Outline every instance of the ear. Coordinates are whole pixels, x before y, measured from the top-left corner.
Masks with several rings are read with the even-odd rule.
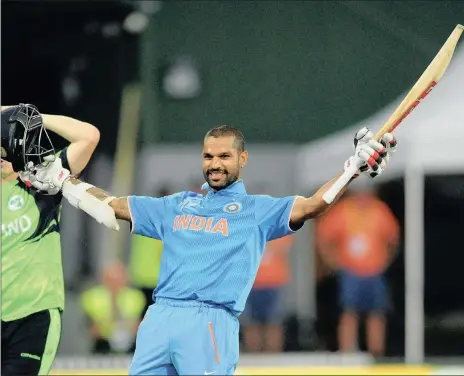
[[[248,158],[248,152],[246,151],[242,151],[239,158],[240,165],[242,168],[247,164]]]

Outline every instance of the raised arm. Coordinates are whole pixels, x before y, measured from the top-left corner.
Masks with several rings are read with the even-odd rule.
[[[172,201],[178,198],[179,194],[156,198],[145,196],[133,196],[116,198],[106,191],[91,184],[82,181],[76,177],[71,175],[69,170],[62,166],[61,158],[53,158],[53,156],[46,156],[44,162],[19,173],[21,180],[29,187],[33,187],[39,191],[54,195],[61,191],[64,198],[73,206],[85,212],[102,224],[113,230],[119,230],[118,218],[131,223],[131,231],[137,234],[162,240],[163,232],[163,220],[172,208]]]
[[[367,174],[372,178],[378,176],[385,168],[390,156],[395,150],[397,142],[394,136],[390,133],[386,133],[379,142],[374,140],[372,132],[365,127],[356,133],[354,141],[355,147],[355,154],[345,162],[345,170],[354,164],[358,169],[358,173],[353,178],[357,177],[361,172]],[[308,198],[300,197],[296,199],[291,213],[290,220],[291,226],[298,227],[298,225],[307,220],[312,219],[326,212],[342,195],[346,190],[353,179],[348,182],[331,204],[328,204],[324,201],[323,196],[342,174],[339,175],[324,185],[312,196]]]
[[[66,116],[46,114],[41,114],[44,126],[48,130],[57,134],[67,140],[70,144],[67,149],[67,159],[72,175],[79,175],[88,163],[100,139],[100,132],[96,127],[89,123],[85,122]],[[1,106],[1,111],[14,106],[9,105]]]
[[[98,129],[94,126],[90,124],[67,116],[42,114],[42,117],[45,128],[59,135],[71,143],[70,144],[67,149],[67,158],[71,171],[72,175],[79,175],[88,163],[100,139],[100,134]]]
[[[349,185],[348,183],[337,197],[331,204],[327,204],[323,199],[324,194],[338,178],[341,174],[337,176],[324,185],[312,196],[308,198],[302,197],[298,197],[295,201],[291,214],[290,218],[290,222],[295,225],[304,221],[315,218],[320,215],[326,212],[338,199],[345,192]]]

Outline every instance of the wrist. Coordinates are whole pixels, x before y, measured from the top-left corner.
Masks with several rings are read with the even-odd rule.
[[[102,199],[103,203],[105,203],[109,205],[111,201],[112,201],[117,197],[113,196],[110,196],[108,197],[103,200]]]
[[[80,200],[81,202],[82,197],[87,190],[94,187],[94,186],[88,183],[78,181],[76,178],[78,182],[77,184],[70,179],[68,180],[72,184],[63,184],[62,189],[63,195],[73,207],[79,208]]]
[[[345,172],[350,170],[354,168],[355,165],[357,169],[357,170],[350,180],[351,181],[359,176],[360,171],[359,170],[357,167],[355,160],[354,161],[355,157],[354,156],[350,156],[345,162],[344,166],[344,170]]]

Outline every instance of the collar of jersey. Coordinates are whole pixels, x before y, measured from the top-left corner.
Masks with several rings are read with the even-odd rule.
[[[18,178],[11,181],[8,181],[2,182],[2,186],[7,187],[12,187],[16,185],[19,185],[21,181],[19,177]]]
[[[213,191],[206,181],[202,186],[202,190],[207,190],[208,192],[207,196],[205,197],[210,197],[214,195],[226,195],[233,194],[231,195],[238,194],[247,194],[247,192],[244,183],[242,179],[240,179],[226,188],[221,190],[217,192]]]

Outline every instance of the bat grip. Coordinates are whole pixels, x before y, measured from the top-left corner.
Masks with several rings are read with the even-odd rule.
[[[340,192],[349,182],[357,172],[357,166],[351,165],[332,185],[325,193],[323,196],[323,200],[330,205],[335,199]],[[383,127],[385,128],[380,129],[374,137],[374,140],[379,141],[384,134],[393,130]]]
[[[379,142],[381,138],[382,138],[385,133],[389,132],[389,130],[387,129],[381,129],[374,137],[373,139],[378,142]]]
[[[332,185],[323,195],[323,199],[326,203],[330,205],[335,199],[341,191],[350,181],[357,172],[357,168],[354,164],[344,171],[344,172]]]

